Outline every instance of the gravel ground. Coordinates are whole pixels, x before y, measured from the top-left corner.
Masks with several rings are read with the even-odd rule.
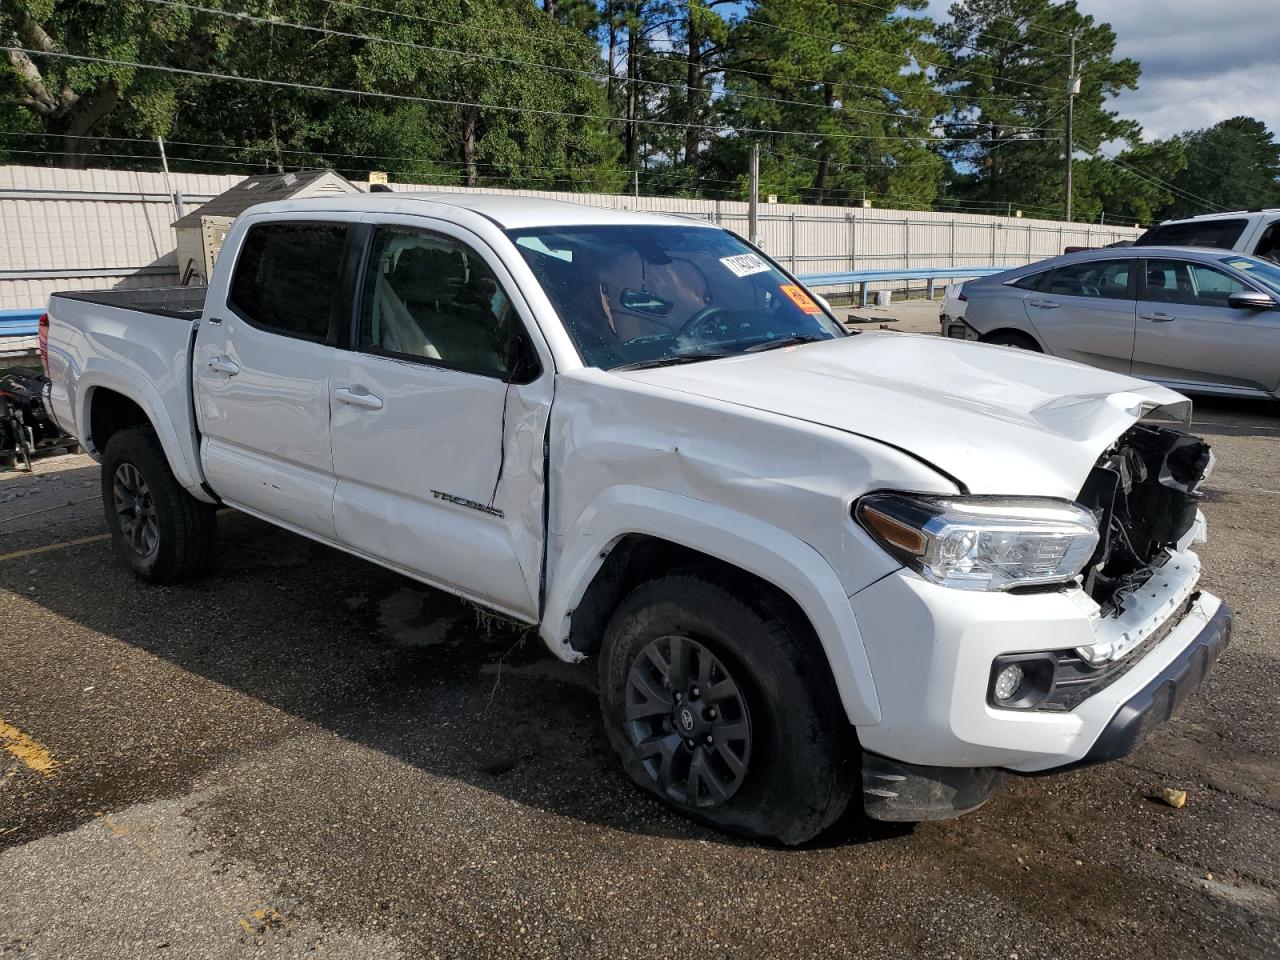
[[[974,815],[910,829],[869,828],[853,817],[805,849],[776,849],[728,839],[672,816],[628,785],[599,730],[593,670],[556,663],[524,634],[445,595],[238,514],[222,513],[218,573],[192,586],[143,587],[114,559],[101,522],[96,465],[82,455],[40,460],[35,475],[0,473],[0,746],[0,955],[106,957],[741,957],[1263,958],[1280,956],[1280,595],[1274,537],[1280,529],[1280,408],[1204,401],[1196,417],[1220,458],[1207,503],[1206,584],[1237,608],[1236,636],[1203,689],[1131,759],[1057,777],[1022,779]],[[1166,785],[1187,790],[1187,806],[1176,810],[1153,800]]]

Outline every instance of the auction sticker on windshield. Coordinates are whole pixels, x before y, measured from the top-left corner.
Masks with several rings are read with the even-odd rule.
[[[803,313],[816,316],[822,312],[820,308],[801,287],[791,284],[780,285],[780,289]]]
[[[770,270],[770,265],[757,255],[749,253],[721,258],[720,262],[738,277],[744,277]]]

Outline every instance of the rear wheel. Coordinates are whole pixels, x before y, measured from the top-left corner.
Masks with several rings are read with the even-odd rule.
[[[116,549],[141,579],[155,583],[166,583],[194,577],[205,571],[211,562],[216,534],[216,509],[191,497],[174,478],[158,440],[150,427],[134,427],[117,431],[108,442],[102,463],[102,493],[106,522]]]
[[[695,820],[732,833],[791,844],[807,841],[835,821],[846,808],[856,781],[858,752],[828,669],[809,627],[777,598],[696,572],[673,574],[638,587],[623,601],[607,628],[601,652],[601,703],[607,732],[629,775],[641,788]]]
[[[1039,353],[1043,352],[1037,342],[1030,335],[1014,330],[999,330],[980,338],[980,342],[996,345],[1008,346]]]

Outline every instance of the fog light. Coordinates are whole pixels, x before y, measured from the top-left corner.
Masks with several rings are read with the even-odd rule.
[[[1012,664],[1005,667],[1000,671],[995,681],[993,690],[995,698],[999,701],[1008,701],[1016,694],[1024,676],[1022,668],[1016,664]]]

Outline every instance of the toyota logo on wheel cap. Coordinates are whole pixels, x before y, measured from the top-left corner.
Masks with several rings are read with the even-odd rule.
[[[691,731],[694,727],[695,721],[692,713],[688,708],[684,708],[680,711],[679,718],[680,722],[684,730]]]

